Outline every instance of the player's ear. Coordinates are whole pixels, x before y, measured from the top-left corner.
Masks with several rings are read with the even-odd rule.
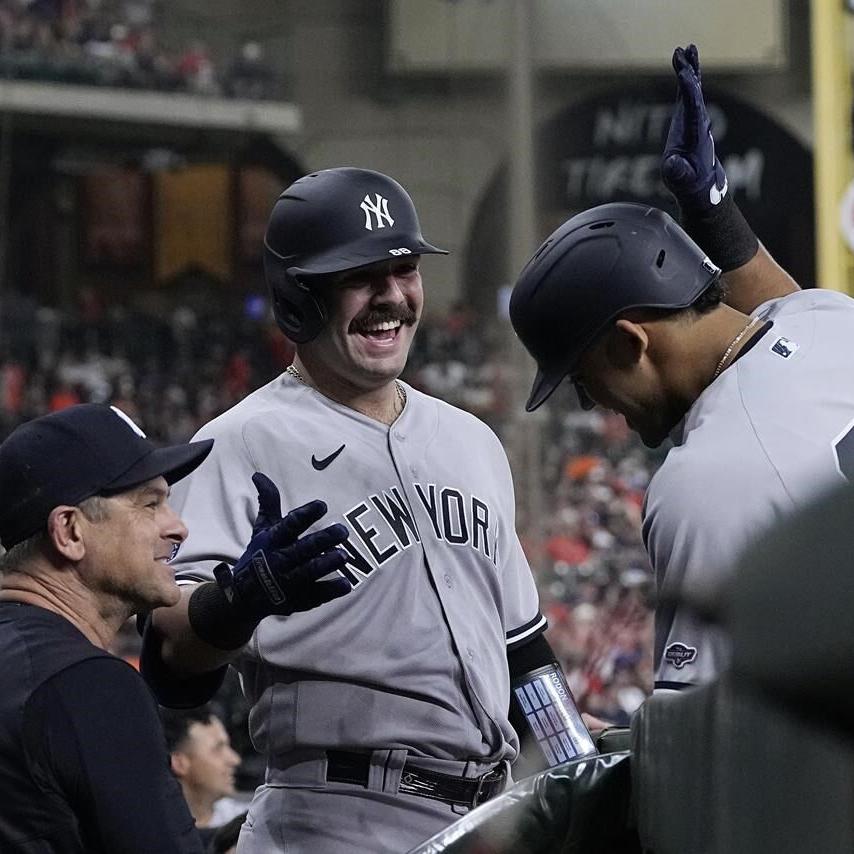
[[[180,779],[186,775],[189,767],[189,758],[182,752],[177,750],[170,753],[170,761],[171,769],[175,777]]]
[[[83,531],[85,520],[81,511],[77,506],[62,505],[53,509],[48,517],[46,528],[48,538],[55,549],[69,561],[78,561],[82,559],[85,553],[85,545]]]
[[[607,353],[609,359],[615,367],[622,369],[632,368],[639,362],[646,353],[649,347],[649,336],[647,330],[643,324],[635,322],[627,318],[620,318],[615,324],[607,343]]]

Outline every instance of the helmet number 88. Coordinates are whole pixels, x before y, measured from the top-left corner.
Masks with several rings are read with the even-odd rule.
[[[400,248],[394,248],[389,250],[389,253],[394,256],[408,255],[412,254],[410,249],[404,247]]]

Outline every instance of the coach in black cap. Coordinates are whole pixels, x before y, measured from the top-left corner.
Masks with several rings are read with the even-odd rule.
[[[0,565],[0,852],[87,852],[202,852],[202,846],[176,781],[171,777],[156,705],[141,678],[129,664],[107,652],[121,625],[135,612],[177,602],[180,596],[168,562],[188,531],[167,503],[169,485],[195,469],[209,453],[213,441],[157,449],[124,412],[106,405],[82,404],[34,420],[18,427],[0,447],[0,542],[5,550]]]

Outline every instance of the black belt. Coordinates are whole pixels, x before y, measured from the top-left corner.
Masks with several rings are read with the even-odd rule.
[[[398,792],[434,799],[453,805],[466,806],[472,808],[487,801],[502,791],[505,783],[504,765],[477,778],[464,778],[412,766],[405,762],[402,772]],[[369,754],[330,750],[327,753],[327,781],[350,783],[367,787],[371,760]]]

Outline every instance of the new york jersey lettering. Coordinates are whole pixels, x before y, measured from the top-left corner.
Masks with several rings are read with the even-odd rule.
[[[495,564],[497,531],[490,531],[492,520],[497,518],[485,501],[455,488],[426,484],[413,483],[413,488],[430,523],[420,528],[412,508],[397,486],[369,496],[343,514],[352,535],[342,546],[347,553],[346,565],[342,572],[354,586],[360,584],[403,551],[422,542],[422,531],[440,541],[459,547],[470,546]]]

